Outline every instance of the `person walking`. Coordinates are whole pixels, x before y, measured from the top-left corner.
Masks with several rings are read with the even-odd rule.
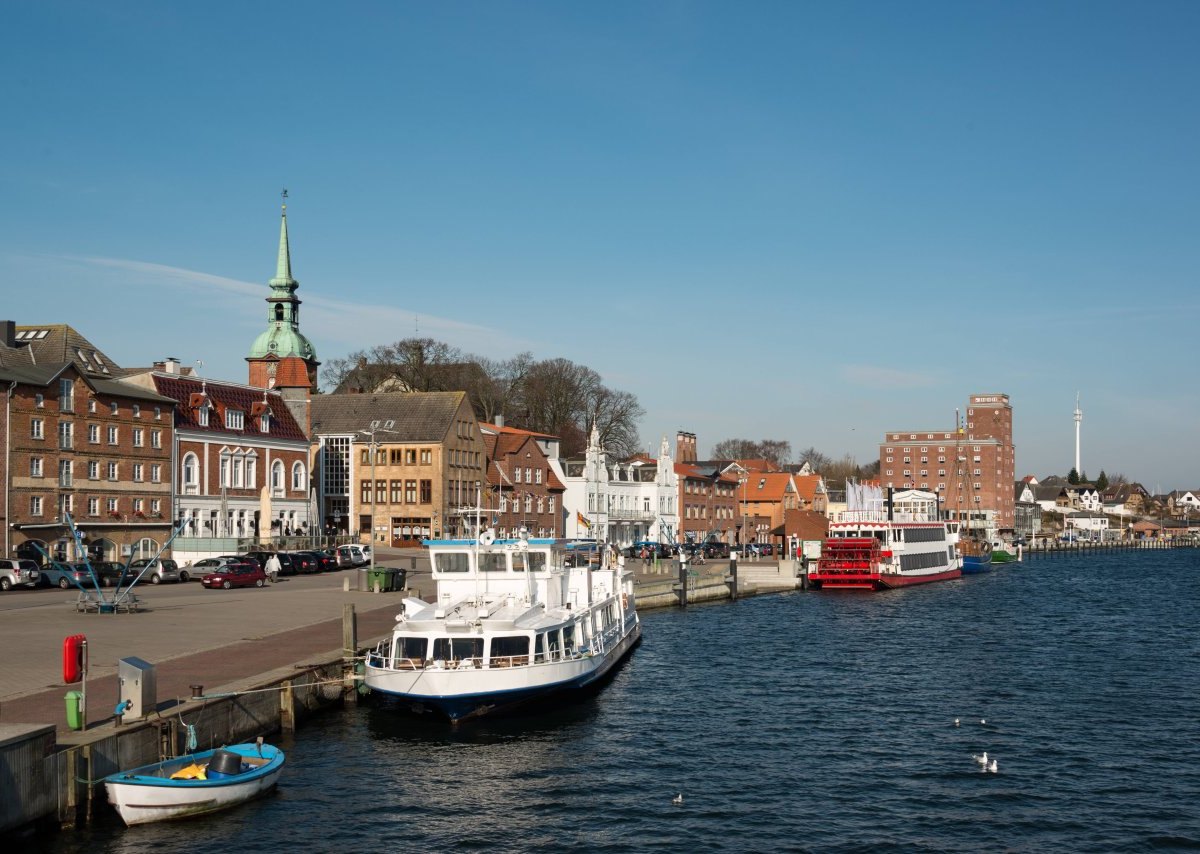
[[[273,583],[277,582],[281,568],[281,563],[276,553],[272,553],[267,560],[264,568],[269,580]]]

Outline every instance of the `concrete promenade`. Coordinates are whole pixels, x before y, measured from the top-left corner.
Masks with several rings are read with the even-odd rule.
[[[359,646],[386,635],[393,625],[403,594],[357,592],[357,570],[345,569],[337,572],[287,577],[263,588],[208,590],[195,581],[186,584],[138,585],[135,591],[141,603],[137,613],[99,614],[76,611],[77,589],[10,590],[0,598],[0,723],[55,724],[60,737],[67,734],[64,693],[80,686],[62,683],[62,646],[65,636],[86,634],[89,654],[87,694],[89,727],[111,720],[118,697],[117,669],[121,658],[136,657],[155,665],[159,708],[163,713],[173,700],[191,697],[190,685],[202,684],[206,693],[217,693],[221,686],[342,649],[342,605],[352,603],[356,609]],[[418,559],[417,573],[410,573],[406,584],[423,597],[434,593],[427,557],[418,552],[387,551],[379,556],[379,565],[409,568],[412,556]],[[351,592],[343,592],[344,579],[350,579]]]

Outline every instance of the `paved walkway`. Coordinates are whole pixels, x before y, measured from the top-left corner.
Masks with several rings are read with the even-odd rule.
[[[119,697],[117,671],[120,659],[134,656],[154,665],[159,706],[191,696],[190,684],[200,684],[211,694],[224,685],[295,663],[322,660],[342,648],[342,604],[355,604],[360,646],[386,635],[394,623],[403,593],[359,593],[353,569],[311,576],[292,576],[261,589],[207,590],[197,583],[137,587],[141,608],[136,614],[81,614],[74,607],[77,590],[16,590],[0,595],[0,705],[0,722],[54,724],[65,734],[65,692],[80,687],[62,683],[62,646],[65,636],[86,634],[89,654],[88,717],[93,723],[109,720]],[[433,595],[426,557],[407,583],[420,596]],[[380,554],[379,563],[407,568],[411,561]],[[343,591],[346,578],[355,590]]]

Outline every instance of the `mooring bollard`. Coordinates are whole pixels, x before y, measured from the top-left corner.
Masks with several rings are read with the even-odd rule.
[[[343,607],[343,694],[345,703],[352,706],[357,704],[358,691],[355,682],[357,646],[357,629],[355,609],[353,603],[345,603]]]
[[[680,607],[686,607],[687,603],[687,564],[679,560],[678,565],[678,598]]]

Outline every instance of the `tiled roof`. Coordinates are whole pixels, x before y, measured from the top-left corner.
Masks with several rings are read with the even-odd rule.
[[[498,435],[493,434],[490,439],[496,443],[489,453],[490,458],[495,462],[503,464],[512,457],[518,456],[523,448],[529,446],[534,457],[539,460],[539,466],[548,459],[534,440],[535,436],[545,434],[532,434],[525,431],[516,431],[512,433],[505,432]],[[490,465],[488,472],[489,483],[508,485],[513,481],[506,475],[502,475],[495,465]],[[564,486],[555,473],[553,467],[547,467],[545,486],[552,490],[565,490]],[[489,440],[489,435],[484,433],[485,441]]]
[[[818,494],[818,488],[822,482],[822,477],[819,475],[792,475],[793,481],[796,485],[797,495],[807,503],[811,503],[815,501]]]
[[[317,395],[312,398],[312,427],[314,435],[356,434],[359,430],[369,430],[373,421],[394,432],[376,434],[380,442],[442,442],[452,429],[455,418],[467,394],[462,391],[449,392],[358,394],[339,394]]]
[[[89,376],[110,377],[120,376],[123,372],[111,359],[75,329],[67,324],[49,324],[45,325],[17,325],[16,330],[17,345],[28,349],[38,364],[73,362],[81,372]]]
[[[781,472],[765,472],[749,471],[747,475],[747,479],[744,485],[744,496],[740,485],[738,491],[738,499],[743,498],[747,501],[764,501],[777,502],[782,501],[788,484],[792,482],[792,474]]]
[[[163,395],[176,401],[176,428],[225,434],[243,435],[248,437],[307,441],[307,438],[279,393],[243,385],[156,372],[151,375],[157,390]],[[208,426],[201,426],[197,419],[201,394],[206,395],[208,400],[217,410],[210,415]],[[226,428],[224,416],[226,409],[244,412],[243,428],[239,430]],[[271,415],[268,433],[261,432],[259,418],[265,396]]]
[[[493,423],[485,422],[481,422],[480,425],[481,430],[517,435],[528,436],[557,440],[561,437],[551,434],[532,431],[506,426],[499,426]]]
[[[822,540],[827,536],[829,520],[823,513],[807,510],[788,509],[784,514],[784,528],[786,535],[795,536],[802,540]]]

